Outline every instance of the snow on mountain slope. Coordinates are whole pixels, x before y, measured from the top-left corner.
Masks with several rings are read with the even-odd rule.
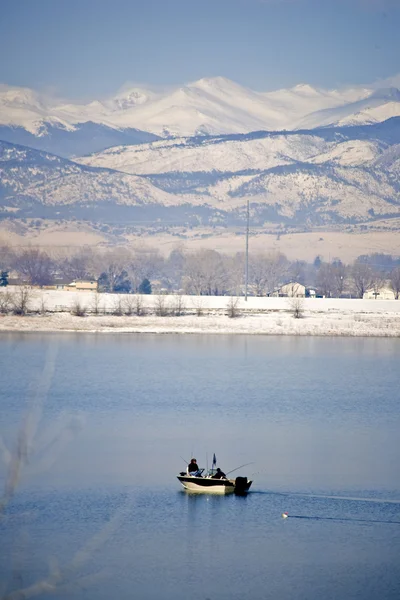
[[[137,146],[123,146],[110,148],[100,153],[75,159],[80,163],[93,166],[111,168],[128,173],[145,174],[151,173],[213,171],[232,172],[250,169],[268,169],[278,165],[289,164],[298,161],[304,161],[327,150],[333,145],[318,137],[309,135],[267,135],[261,138],[240,140],[213,138],[181,138]]]
[[[5,86],[0,86],[0,124],[23,127],[38,136],[44,123],[48,122],[73,130],[76,125],[90,121],[120,130],[132,128],[150,132],[165,137],[182,137],[205,134],[241,133],[259,130],[284,130],[323,126],[327,124],[344,120],[344,124],[365,119],[382,120],[398,114],[397,109],[399,98],[395,89],[379,91],[372,88],[358,87],[334,90],[317,89],[303,84],[290,89],[264,93],[254,91],[222,77],[202,79],[179,88],[157,93],[141,88],[132,88],[119,93],[112,98],[95,100],[87,104],[57,101],[28,89]]]
[[[400,144],[396,144],[386,149],[372,164],[372,167],[376,169],[383,169],[394,176],[398,187],[400,190]]]
[[[66,129],[73,130],[72,125],[55,114],[52,114],[45,97],[27,88],[22,88],[0,85],[0,125],[4,125],[19,126],[24,128],[29,132],[37,136],[42,135],[45,129],[44,121],[54,124]]]
[[[379,123],[387,119],[400,116],[400,101],[395,102],[388,102],[382,105],[375,107],[366,109],[342,119],[336,124],[339,126],[346,126],[348,125],[353,126],[361,124],[366,124]]]
[[[328,108],[332,108],[355,102],[363,99],[367,97],[371,94],[372,90],[368,88],[348,88],[340,90],[327,90],[315,88],[306,84],[301,84],[289,89],[284,89],[272,92],[263,93],[262,95],[267,101],[270,104],[285,117],[290,128],[297,128],[297,125],[305,115]]]
[[[262,95],[221,77],[210,79],[203,79],[185,86],[166,94],[155,97],[150,101],[120,113],[116,113],[109,117],[115,125],[121,126],[126,123],[136,127],[141,123],[141,128],[160,135],[187,136],[199,134],[234,133],[245,132],[258,129],[273,129],[280,128],[284,122],[284,115],[266,103]]]
[[[346,220],[367,221],[371,214],[377,215],[400,214],[400,194],[396,194],[388,178],[383,176],[378,179],[373,174],[361,169],[323,169],[303,166],[295,168],[291,167],[250,177],[240,185],[236,185],[232,194],[231,208],[241,206],[249,199],[253,207],[257,205],[275,210],[278,215],[291,219],[295,218],[301,222],[319,224]],[[222,198],[220,186],[217,192],[219,201],[217,207],[226,209],[227,198]],[[214,191],[210,189],[211,196]]]
[[[141,177],[119,173],[104,169],[96,169],[85,167],[53,155],[21,146],[17,146],[0,141],[0,198],[9,204],[13,202],[17,205],[27,199],[46,205],[52,205],[82,203],[97,203],[107,201],[113,201],[119,204],[132,205],[154,203],[166,206],[177,204],[176,198],[170,194],[156,187],[147,179]],[[197,203],[195,197],[192,203]]]
[[[80,165],[53,155],[23,147],[0,142],[0,204],[30,211],[30,215],[41,215],[41,207],[82,206],[91,205],[97,209],[102,203],[129,206],[154,206],[154,216],[164,207],[182,207],[186,216],[196,214],[197,209],[207,209],[210,215],[216,214],[221,223],[221,214],[234,216],[237,210],[243,211],[248,198],[250,200],[254,218],[261,222],[273,220],[302,225],[367,221],[378,216],[400,216],[400,188],[397,168],[398,151],[394,148],[391,157],[387,151],[380,154],[387,159],[381,166],[369,163],[367,167],[340,165],[329,162],[314,164],[310,161],[283,163],[268,169],[256,171],[252,169],[233,172],[162,173],[144,177],[101,168]]]
[[[388,88],[390,89],[377,90],[362,99],[332,108],[328,108],[311,113],[305,116],[297,125],[297,129],[336,125],[363,124],[386,120],[394,116],[399,116],[400,112],[400,91],[396,88]]]
[[[63,128],[57,124],[55,125],[43,120],[40,135],[35,135],[22,127],[13,127],[0,125],[0,140],[31,147],[37,150],[41,150],[67,158],[77,155],[87,154],[100,151],[113,146],[124,144],[139,144],[157,139],[157,137],[152,134],[134,129],[127,129],[121,130],[109,127],[105,125],[88,121],[84,123],[77,123],[72,130]]]
[[[334,133],[323,137],[329,130],[322,130],[321,134],[287,132],[270,134],[261,132],[257,134],[242,136],[229,136],[185,138],[178,138],[171,140],[163,140],[137,146],[122,146],[110,148],[105,151],[76,159],[81,164],[113,169],[128,173],[145,174],[158,174],[172,172],[235,172],[249,170],[266,170],[281,165],[300,163],[326,164],[348,166],[356,166],[367,165],[378,159],[379,155],[387,149],[388,143],[373,139],[345,139],[344,134]],[[360,135],[365,135],[365,131],[360,131]]]
[[[359,166],[364,165],[372,161],[376,160],[387,146],[376,141],[358,140],[351,140],[335,144],[332,144],[330,149],[326,152],[319,154],[309,161],[316,164],[328,163],[345,166]]]

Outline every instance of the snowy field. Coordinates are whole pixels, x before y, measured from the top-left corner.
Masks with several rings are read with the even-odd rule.
[[[260,298],[250,297],[246,300],[219,296],[141,296],[117,294],[97,294],[90,292],[70,292],[33,290],[29,305],[30,313],[25,316],[0,315],[0,331],[40,332],[63,331],[70,332],[177,333],[293,335],[375,336],[400,337],[400,301],[390,301],[347,299],[300,299],[301,318],[294,318],[292,298]],[[77,306],[84,310],[84,316],[74,316]],[[142,316],[135,315],[139,307]],[[229,312],[235,312],[235,317],[230,317]]]

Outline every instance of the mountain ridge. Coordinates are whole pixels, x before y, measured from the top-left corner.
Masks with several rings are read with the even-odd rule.
[[[97,219],[108,206],[110,216],[112,211],[146,209],[148,218],[158,223],[162,210],[174,210],[184,222],[229,224],[244,219],[246,203],[250,202],[253,221],[260,224],[269,221],[304,227],[325,224],[367,223],[377,218],[400,217],[400,117],[389,122],[374,125],[301,132],[254,132],[250,134],[161,140],[137,146],[114,147],[96,155],[68,160],[29,148],[0,142],[0,173],[1,177],[0,204],[23,216],[40,214],[45,209],[53,214],[76,213],[90,210],[91,218]],[[117,162],[126,153],[131,162],[129,170]],[[8,214],[5,207],[3,217]]]
[[[391,117],[400,116],[400,92],[394,87],[351,87],[334,90],[315,88],[307,84],[300,84],[292,88],[268,92],[257,92],[223,77],[202,78],[186,85],[159,92],[136,87],[126,89],[107,99],[95,99],[86,104],[61,101],[38,93],[30,89],[0,85],[0,125],[10,128],[7,139],[12,142],[18,142],[12,136],[12,129],[21,127],[31,134],[31,145],[46,136],[49,126],[53,136],[57,130],[69,132],[72,137],[85,123],[93,123],[113,131],[114,138],[125,132],[137,130],[163,138],[202,135],[235,134],[259,130],[293,130],[326,126],[382,122]],[[54,145],[46,149],[65,155],[62,148]]]

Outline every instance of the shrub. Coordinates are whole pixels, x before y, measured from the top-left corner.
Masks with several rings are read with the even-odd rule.
[[[203,316],[204,312],[204,301],[202,297],[201,296],[197,296],[192,299],[192,302],[197,316]]]
[[[301,298],[294,297],[289,299],[289,310],[291,311],[294,318],[299,319],[303,317],[304,315],[304,300]]]
[[[80,300],[77,298],[73,304],[71,310],[71,314],[75,316],[82,317],[86,316],[86,308],[85,306],[81,304]]]
[[[186,306],[182,295],[181,294],[174,296],[174,303],[172,311],[175,316],[180,316],[184,314]]]
[[[235,318],[239,316],[239,312],[238,308],[239,302],[239,298],[231,296],[229,300],[227,306],[227,316],[230,318]]]
[[[11,294],[11,305],[13,314],[22,316],[26,315],[29,311],[29,306],[32,299],[32,289],[28,286],[22,286],[18,290]]]
[[[171,312],[167,304],[167,301],[166,296],[162,295],[158,295],[155,300],[155,315],[163,317],[163,316],[167,316],[172,313]]]
[[[136,316],[142,316],[145,314],[145,310],[143,304],[143,297],[140,295],[136,295],[134,300],[135,304],[134,308],[134,312]]]
[[[5,292],[1,292],[0,295],[0,313],[2,314],[6,314],[10,311],[12,304],[11,298],[11,294],[7,291]]]
[[[117,298],[119,299],[116,299],[111,314],[115,316],[122,316],[123,314],[123,303],[121,298]]]

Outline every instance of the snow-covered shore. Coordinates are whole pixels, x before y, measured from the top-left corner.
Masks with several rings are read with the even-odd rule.
[[[259,298],[249,297],[247,302],[242,298],[238,299],[235,309],[237,315],[234,319],[228,316],[229,306],[237,300],[226,297],[161,296],[143,296],[138,299],[145,313],[141,316],[123,314],[137,309],[136,297],[131,295],[96,294],[85,292],[41,291],[35,290],[31,302],[31,311],[36,311],[24,316],[0,315],[0,332],[99,332],[104,333],[245,334],[285,335],[357,336],[400,337],[400,301],[359,300],[355,299],[305,299],[301,301],[302,318],[294,318],[291,298]],[[78,302],[87,311],[84,317],[74,316],[71,312]],[[178,312],[183,314],[177,315],[157,316],[156,312]]]

